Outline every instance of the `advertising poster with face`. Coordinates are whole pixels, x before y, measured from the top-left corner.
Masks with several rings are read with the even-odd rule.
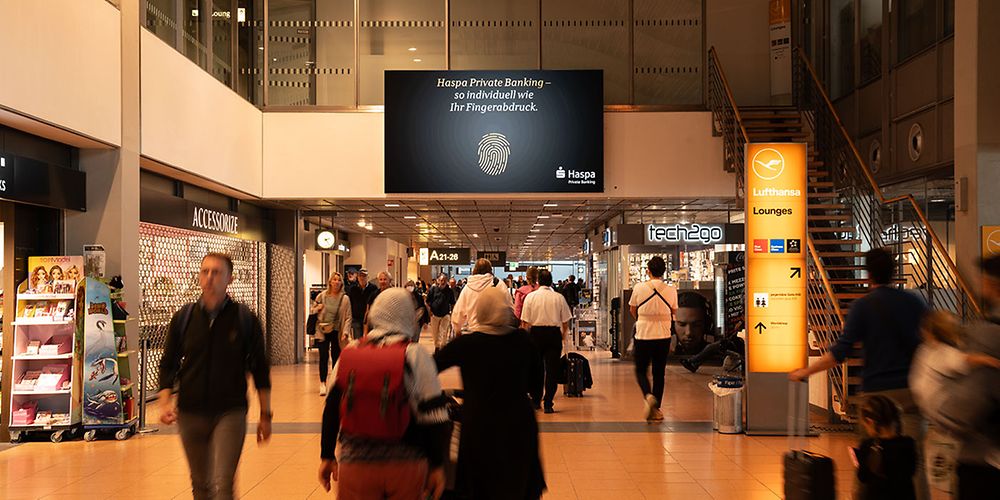
[[[83,256],[33,256],[28,258],[29,275],[27,293],[49,294],[56,293],[62,294],[73,293],[78,282],[82,276],[83,262]]]
[[[678,293],[678,306],[673,325],[674,353],[680,355],[692,355],[700,353],[708,343],[714,340],[715,330],[713,308],[714,294],[701,290],[685,290]]]

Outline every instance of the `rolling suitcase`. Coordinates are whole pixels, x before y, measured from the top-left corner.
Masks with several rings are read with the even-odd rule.
[[[784,456],[783,460],[784,476],[784,494],[786,500],[836,500],[834,469],[833,460],[829,457],[800,449],[790,449]],[[806,436],[808,428],[808,416],[804,419],[796,418],[799,410],[804,405],[795,405],[799,393],[793,382],[789,395],[789,427],[795,435],[800,435],[793,421],[802,421],[806,429],[802,430],[801,435]]]
[[[565,367],[565,372],[564,395],[571,397],[582,397],[584,391],[591,386],[588,379],[589,375],[589,363],[585,357],[575,353],[570,353],[563,357],[562,360]]]

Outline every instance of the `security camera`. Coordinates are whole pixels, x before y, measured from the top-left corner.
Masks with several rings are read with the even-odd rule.
[[[500,227],[494,227],[493,230],[495,232],[500,232]]]

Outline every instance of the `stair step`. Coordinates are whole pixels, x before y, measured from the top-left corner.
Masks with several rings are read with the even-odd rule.
[[[852,257],[860,257],[864,256],[864,252],[858,252],[854,251],[848,252],[839,252],[835,251],[831,252],[823,251],[819,251],[818,256],[822,258],[829,258]]]
[[[837,192],[829,192],[808,193],[808,198],[836,198],[840,196]]]
[[[845,227],[811,227],[807,228],[810,233],[855,233],[855,228],[851,227],[843,226]]]
[[[863,242],[859,239],[815,239],[811,242],[816,246],[839,245],[859,245]]]
[[[808,177],[825,178],[830,176],[829,172],[828,172],[824,170],[808,170],[807,173]]]
[[[865,270],[865,265],[825,265],[824,268],[828,271],[860,271]]]
[[[752,120],[801,120],[801,115],[797,112],[777,111],[779,112],[761,111],[744,111],[741,107],[740,117],[743,121]]]
[[[844,210],[848,208],[846,204],[840,204],[818,203],[808,204],[807,207],[808,209],[827,210]]]
[[[779,131],[775,132],[761,131],[751,132],[748,131],[748,136],[752,139],[770,138],[793,139],[799,139],[807,137],[809,133],[803,132]]]
[[[801,130],[803,126],[801,122],[782,122],[776,123],[768,121],[751,121],[748,123],[744,120],[744,128],[749,131],[754,130],[754,131],[770,129],[792,129]]]
[[[814,220],[837,221],[849,221],[852,216],[846,215],[813,215],[811,214],[806,216],[808,220]]]
[[[833,188],[835,184],[831,181],[815,181],[813,182],[809,182],[809,188]]]
[[[835,296],[840,300],[852,300],[861,298],[867,295],[867,292],[835,292]]]

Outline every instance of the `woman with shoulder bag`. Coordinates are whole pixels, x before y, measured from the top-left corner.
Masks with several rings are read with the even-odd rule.
[[[327,392],[326,380],[329,366],[336,365],[341,349],[341,343],[346,343],[352,336],[352,315],[350,302],[344,291],[344,282],[340,273],[335,272],[329,277],[327,289],[317,296],[311,308],[311,314],[317,314],[318,318],[314,339],[320,355],[319,361],[320,395],[325,396]]]

